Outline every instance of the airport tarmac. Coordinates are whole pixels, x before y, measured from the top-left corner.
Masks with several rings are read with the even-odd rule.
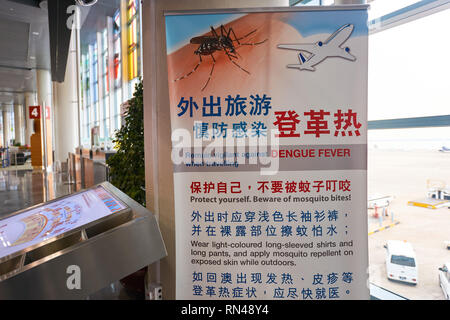
[[[444,299],[443,293],[439,285],[438,276],[438,268],[450,260],[450,251],[445,248],[444,241],[450,240],[450,208],[430,209],[406,205],[408,201],[427,197],[427,179],[443,180],[450,186],[450,153],[443,153],[436,151],[395,151],[375,149],[369,149],[368,184],[369,194],[374,193],[395,196],[389,210],[400,223],[394,227],[369,235],[369,263],[370,281],[375,284],[409,299],[419,299],[423,300]],[[385,248],[383,247],[387,240],[405,240],[410,242],[415,250],[419,269],[418,285],[413,285],[387,280],[385,258]]]

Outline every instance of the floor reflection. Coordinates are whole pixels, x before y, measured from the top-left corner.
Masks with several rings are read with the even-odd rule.
[[[63,173],[45,173],[41,171],[21,170],[23,171],[0,171],[0,218],[7,216],[16,212],[41,203],[52,200],[59,197],[67,195],[73,192],[72,185],[66,183],[67,179],[67,175]]]

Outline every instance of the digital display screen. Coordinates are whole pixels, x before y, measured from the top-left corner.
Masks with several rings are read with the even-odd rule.
[[[0,220],[0,259],[7,256],[44,241],[100,219],[112,214],[119,212],[127,207],[119,202],[111,193],[101,186],[80,193],[27,211],[4,219]]]

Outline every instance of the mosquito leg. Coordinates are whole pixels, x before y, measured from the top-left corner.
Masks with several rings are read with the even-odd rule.
[[[223,37],[225,33],[226,35],[226,37],[232,41],[238,41],[231,39],[230,35],[232,32],[235,38],[236,39],[237,39],[235,34],[232,28],[230,27],[227,32],[226,29],[222,24],[221,27],[221,33]],[[236,54],[238,56],[233,55],[230,53],[229,54],[231,57],[236,59],[239,57],[236,57],[239,56],[240,57],[239,53],[236,51],[232,52]],[[238,43],[239,45],[239,40]],[[233,48],[234,50],[234,45]]]
[[[210,81],[214,70],[216,61],[215,60],[213,55],[211,53],[212,61],[213,59],[213,64],[211,70],[207,81],[201,90],[202,91],[206,88]]]
[[[213,26],[210,26],[212,34],[214,37],[219,38],[219,37],[216,31]]]
[[[239,40],[242,40],[246,38],[257,31],[257,29],[256,29],[252,31],[246,35],[240,38],[237,38],[237,37],[233,29],[231,28],[230,27],[230,31],[234,36],[235,40],[232,41],[237,41],[239,44]]]
[[[194,69],[188,73],[174,80],[174,82],[184,79],[188,77],[195,72],[202,62],[202,59],[200,54],[199,56],[199,60],[198,64],[194,67]]]
[[[250,74],[250,72],[249,72],[243,68],[238,64],[234,61],[232,59],[229,52],[226,49],[225,52],[231,62],[243,71],[248,74]]]
[[[266,42],[267,41],[269,40],[267,39],[264,40],[259,42],[251,43],[240,43],[240,46],[254,46],[262,44]]]
[[[232,29],[233,28],[229,28],[227,32],[226,28],[222,25],[221,26],[221,35],[224,37],[230,38],[230,33]]]

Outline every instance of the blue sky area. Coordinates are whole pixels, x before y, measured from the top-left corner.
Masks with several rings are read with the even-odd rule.
[[[363,13],[359,10],[339,11],[331,11],[302,11],[292,12],[288,18],[282,20],[296,29],[305,37],[320,33],[333,33],[342,26],[349,23],[355,26],[352,36],[367,35],[368,30],[367,23],[367,12]],[[192,37],[201,35],[209,31],[211,26],[218,27],[243,16],[246,14],[197,14],[195,15],[178,15],[166,16],[166,26],[167,48],[169,54],[178,49],[189,42]]]
[[[166,16],[166,31],[167,47],[168,53],[175,51],[189,42],[191,38],[198,36],[210,31],[210,26],[214,26],[216,28],[220,26],[245,15],[246,14],[209,14],[205,15],[201,14],[197,15],[182,15]]]
[[[367,35],[368,31],[367,22],[367,12],[365,13],[355,10],[349,11],[322,11],[300,12],[296,12],[290,15],[290,16],[287,20],[283,19],[282,20],[298,30],[303,37],[308,37],[315,34],[326,33],[332,33],[339,29],[342,26],[346,24],[353,24],[355,28],[353,32],[352,36],[356,36]]]

